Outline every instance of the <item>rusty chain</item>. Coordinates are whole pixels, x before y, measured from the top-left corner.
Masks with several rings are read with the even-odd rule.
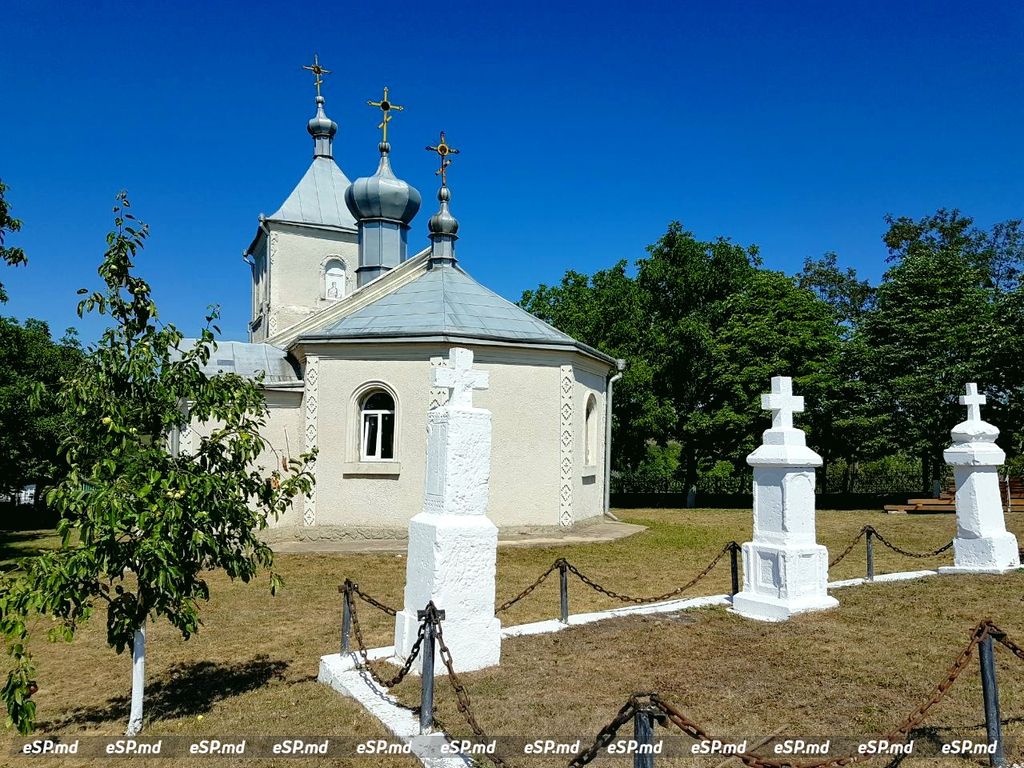
[[[615,737],[619,729],[634,716],[637,706],[637,697],[633,694],[612,720],[600,730],[591,746],[582,752],[569,762],[567,768],[581,768],[591,762]]]
[[[337,588],[340,593],[344,593],[348,590],[370,605],[380,610],[389,616],[394,617],[397,615],[397,609],[393,608],[382,603],[360,589],[358,584],[347,578],[344,583]]]
[[[663,601],[674,597],[691,588],[708,575],[721,560],[727,554],[732,550],[734,542],[730,542],[718,553],[708,566],[687,583],[669,592],[660,595],[648,597],[637,597],[619,593],[610,590],[595,582],[584,574],[570,562],[566,561],[566,568],[580,579],[586,585],[607,596],[622,602],[637,604],[643,604]]]
[[[435,637],[441,659],[448,672],[448,677],[456,696],[458,710],[463,716],[477,738],[482,742],[491,742],[492,740],[480,726],[472,711],[469,693],[455,671],[451,652],[444,640],[443,636],[442,623],[435,612],[431,612],[429,617],[424,623],[424,628],[428,621],[432,621],[435,629]],[[500,768],[511,768],[510,764],[497,754],[488,755],[488,759]]]
[[[923,723],[932,709],[943,700],[954,683],[966,668],[978,644],[991,634],[997,640],[1002,633],[988,620],[979,623],[971,633],[971,639],[947,671],[945,677],[936,685],[928,699],[913,710],[900,725],[881,738],[890,741],[905,740],[911,732]],[[734,756],[750,768],[836,768],[874,757],[870,755],[853,754],[815,762],[794,762],[788,759],[777,760],[746,752]],[[685,733],[698,740],[711,740],[709,733],[675,707],[653,694],[650,701]],[[1024,652],[1017,645],[1010,650]]]
[[[421,646],[425,637],[427,622],[425,621],[420,624],[416,639],[405,662],[396,675],[387,679],[381,677],[370,664],[367,647],[362,634],[354,601],[349,591],[345,591],[345,599],[348,603],[352,622],[352,629],[356,639],[359,653],[362,659],[362,666],[382,688],[390,688],[402,682],[409,673],[413,663],[419,654]]]
[[[552,572],[554,572],[564,560],[559,558],[539,577],[529,586],[513,598],[503,603],[494,610],[496,614],[506,610],[529,595],[548,578]]]
[[[913,552],[902,548],[889,542],[882,534],[870,526],[865,526],[865,533],[869,528],[876,539],[885,546],[894,551],[902,555],[913,558],[923,559],[939,555],[947,551],[953,547],[953,540],[944,545],[934,550],[927,552]]]
[[[1008,638],[1005,633],[994,624],[990,624],[989,635],[997,642],[1001,644],[1017,657],[1024,661],[1024,647],[1022,647]]]
[[[852,551],[857,544],[866,534],[869,526],[866,526],[861,529],[857,536],[840,555],[829,562],[828,567],[830,569],[836,565],[852,552]]]

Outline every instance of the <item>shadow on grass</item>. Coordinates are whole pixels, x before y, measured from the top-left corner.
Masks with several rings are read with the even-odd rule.
[[[59,542],[53,530],[11,531],[0,531],[0,563],[7,563],[11,567],[14,561],[21,558],[34,556],[47,549],[51,549]]]
[[[260,688],[272,680],[283,680],[289,662],[270,659],[264,654],[242,663],[232,664],[220,664],[208,661],[173,665],[166,674],[146,685],[144,703],[145,721],[149,721],[191,717],[209,712],[217,702]],[[75,709],[60,719],[39,723],[39,730],[52,731],[71,725],[83,725],[114,721],[127,721],[130,707],[129,696],[119,696],[108,700],[105,705]]]

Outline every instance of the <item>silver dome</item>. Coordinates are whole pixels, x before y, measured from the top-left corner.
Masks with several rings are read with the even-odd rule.
[[[345,203],[357,221],[377,219],[396,221],[408,226],[419,210],[421,203],[421,195],[415,188],[395,176],[391,168],[387,153],[390,148],[387,144],[381,143],[382,155],[378,169],[373,176],[357,178],[345,192]]]

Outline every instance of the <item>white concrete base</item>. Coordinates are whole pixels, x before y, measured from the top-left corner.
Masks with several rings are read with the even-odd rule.
[[[828,595],[810,595],[800,598],[775,598],[762,594],[741,592],[734,597],[731,611],[746,618],[771,622],[784,621],[797,614],[834,608],[838,606],[838,600]]]
[[[431,601],[446,614],[443,623],[444,640],[451,650],[457,672],[478,670],[498,664],[500,659],[501,624],[494,614],[494,592],[497,538],[497,527],[484,516],[426,512],[416,515],[410,522],[406,585],[403,610],[396,616],[395,653],[404,660],[410,653],[421,623],[416,614]],[[441,674],[446,670],[437,655],[434,668]],[[421,671],[422,663],[419,659],[412,667],[417,674]]]
[[[973,538],[957,537],[953,541],[954,557],[954,566],[939,568],[942,573],[1003,573],[1021,567],[1017,538],[1007,530],[993,535]]]
[[[797,545],[755,541],[742,544],[744,568],[744,588],[733,598],[733,612],[745,617],[765,621],[783,621],[796,614],[833,608],[839,603],[827,593],[828,552],[824,546],[811,543]]]
[[[399,705],[396,698],[378,685],[367,673],[354,669],[355,654],[321,656],[318,681],[357,701],[387,729],[398,741],[410,745],[411,752],[428,768],[466,768],[473,765],[471,760],[457,757],[440,757],[441,746],[450,742],[443,732],[420,735],[418,715],[406,708]],[[387,651],[389,656],[392,648],[372,650],[369,654],[371,658],[379,658],[381,652]]]

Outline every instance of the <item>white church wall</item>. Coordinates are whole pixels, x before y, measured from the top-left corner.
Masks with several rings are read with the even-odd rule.
[[[298,458],[303,451],[302,438],[302,428],[301,389],[293,391],[264,390],[268,411],[267,422],[261,433],[268,446],[257,458],[252,467],[263,467],[262,475],[269,476],[273,468],[283,471],[281,459]],[[194,420],[182,433],[180,445],[183,452],[192,452],[198,448],[202,438],[223,425],[219,422],[199,422]],[[270,521],[271,527],[289,527],[302,524],[304,498],[296,499],[291,508],[276,521]]]
[[[429,362],[432,357],[446,356],[451,345],[413,344],[364,344],[339,346],[323,344],[315,349],[319,358],[318,439],[316,525],[299,531],[300,535],[323,538],[404,536],[409,518],[419,510],[423,497],[427,411],[431,397]],[[494,440],[488,516],[500,527],[559,525],[560,447],[560,366],[581,356],[553,350],[528,350],[486,345],[472,347],[477,367],[490,373],[491,389],[476,394],[478,406],[492,411]],[[573,474],[576,521],[601,515],[602,496],[604,377],[583,367],[572,398],[579,402],[580,420],[573,452],[578,471]],[[396,454],[393,462],[360,462],[359,449],[361,419],[356,394],[375,381],[394,394],[397,407]],[[592,391],[597,399],[598,457],[591,478],[584,478],[583,397]]]
[[[328,306],[333,301],[323,297],[325,265],[332,256],[340,259],[345,265],[345,296],[356,289],[356,269],[358,265],[357,234],[327,229],[298,226],[272,222],[267,225],[270,231],[270,311],[266,334],[272,335],[306,318],[313,312]]]

